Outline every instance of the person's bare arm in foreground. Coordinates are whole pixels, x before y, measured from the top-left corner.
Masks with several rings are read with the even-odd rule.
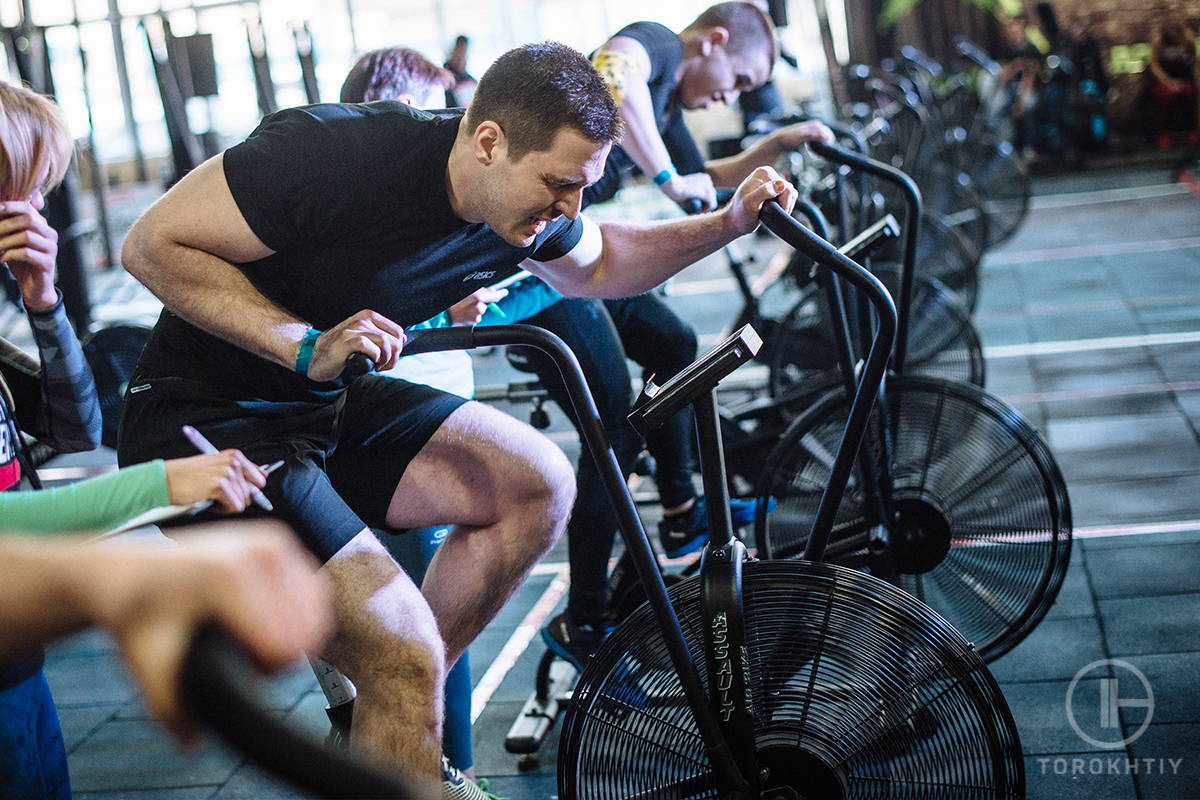
[[[228,628],[267,669],[277,669],[321,645],[329,628],[330,610],[327,585],[317,571],[318,565],[286,527],[274,522],[222,523],[205,526],[202,533],[180,536],[181,547],[163,549],[116,541],[88,544],[77,538],[33,539],[13,535],[0,537],[0,659],[12,658],[94,624],[112,633],[150,711],[184,744],[193,740],[196,731],[177,694],[182,658],[198,624],[213,619]]]

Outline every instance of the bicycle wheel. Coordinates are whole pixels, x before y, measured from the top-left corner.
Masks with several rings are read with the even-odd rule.
[[[949,226],[941,217],[927,213],[922,216],[921,237],[917,250],[917,263],[926,274],[940,281],[956,293],[968,312],[973,314],[978,304],[980,263],[983,253],[973,249],[961,229]]]
[[[109,448],[116,448],[125,391],[142,352],[151,335],[151,328],[135,323],[115,323],[87,335],[82,341],[82,350],[95,379],[102,418],[102,443]]]
[[[982,256],[973,254],[961,230],[951,227],[941,218],[927,212],[922,217],[916,254],[917,274],[936,280],[953,292],[968,314],[972,313],[978,302],[979,286],[979,262]],[[903,256],[903,243],[898,240],[886,244],[872,260],[872,271],[878,271],[875,267],[885,267],[899,271]]]
[[[869,545],[881,522],[862,485],[861,465],[856,466],[837,515],[827,555],[830,561],[882,572],[892,563],[899,576],[899,585],[935,609],[977,646],[988,661],[1013,648],[1045,616],[1060,589],[1068,564],[1071,540],[1071,516],[1066,487],[1055,462],[1039,436],[1010,405],[969,384],[905,374],[887,384],[887,430],[891,453],[887,513],[888,547],[882,559]],[[840,395],[830,395],[791,425],[767,461],[757,494],[777,499],[776,509],[756,521],[756,541],[767,558],[793,557],[804,549],[846,418],[846,403]],[[882,462],[877,431],[870,463]]]
[[[1031,193],[1031,180],[1027,169],[1016,155],[1011,142],[989,138],[965,142],[957,159],[984,199],[984,211],[988,218],[987,247],[993,247],[1005,241],[1015,234],[1028,212]]]
[[[905,372],[965,381],[982,387],[985,379],[985,365],[980,340],[967,312],[954,294],[936,280],[920,276],[915,279],[910,319],[908,359]],[[768,359],[770,394],[776,399],[793,397],[806,387],[824,390],[836,384],[838,377],[832,322],[824,292],[811,286],[808,291],[774,331],[775,340]],[[898,296],[899,274],[894,268],[885,268],[873,270],[894,297]]]
[[[929,213],[937,217],[946,225],[963,235],[971,253],[980,256],[987,248],[992,235],[990,231],[991,220],[987,212],[985,199],[981,194],[978,186],[967,173],[957,169],[951,164],[938,161],[914,175],[922,192],[924,207]]]
[[[981,387],[985,385],[986,367],[981,341],[969,313],[959,299],[959,295],[934,278],[915,281],[909,323],[907,361],[904,367],[905,374],[917,374],[966,382]],[[894,298],[898,296],[900,287],[899,270],[880,268],[873,270]]]
[[[743,581],[747,653],[763,795],[826,798],[1023,798],[1024,770],[1017,732],[1004,698],[975,650],[947,622],[922,603],[868,575],[832,565],[797,562],[747,562]],[[579,679],[564,723],[559,746],[558,785],[563,800],[610,800],[634,798],[707,798],[720,796],[689,706],[648,605],[641,607],[607,639]],[[690,652],[707,684],[698,578],[691,578],[670,589]]]

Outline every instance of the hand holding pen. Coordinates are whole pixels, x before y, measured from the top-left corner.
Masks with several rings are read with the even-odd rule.
[[[499,289],[489,287],[478,290],[453,306],[447,311],[451,324],[458,326],[469,326],[478,324],[486,311],[490,310],[502,318],[507,316],[496,301],[504,298],[508,293],[508,289]]]
[[[194,457],[170,460],[166,462],[168,488],[172,504],[183,505],[209,500],[215,502],[226,512],[233,513],[243,511],[251,500],[266,511],[274,509],[260,489],[266,485],[268,471],[256,465],[237,449],[219,451],[192,426],[184,426],[183,435],[202,454]],[[272,470],[278,465],[271,465]]]

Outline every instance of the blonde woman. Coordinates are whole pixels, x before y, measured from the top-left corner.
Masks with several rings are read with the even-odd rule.
[[[58,235],[42,215],[43,195],[62,180],[72,156],[72,143],[62,113],[50,100],[26,89],[0,82],[0,260],[14,279],[28,314],[40,361],[0,338],[0,533],[40,533],[104,529],[157,506],[212,500],[228,512],[243,510],[252,487],[266,484],[262,471],[236,450],[168,462],[158,461],[65,487],[41,490],[24,442],[29,435],[63,453],[92,450],[100,443],[101,417],[93,380],[54,283]],[[41,667],[41,654],[0,657],[0,798],[59,798],[71,796],[61,732]],[[36,491],[15,491],[29,486]]]

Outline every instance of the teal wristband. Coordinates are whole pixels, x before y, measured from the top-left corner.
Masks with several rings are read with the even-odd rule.
[[[317,339],[323,332],[311,327],[306,333],[300,344],[295,363],[295,370],[301,374],[307,375],[310,364]]]
[[[662,170],[653,177],[652,179],[655,184],[660,187],[672,179],[677,174],[673,166],[671,166]]]

